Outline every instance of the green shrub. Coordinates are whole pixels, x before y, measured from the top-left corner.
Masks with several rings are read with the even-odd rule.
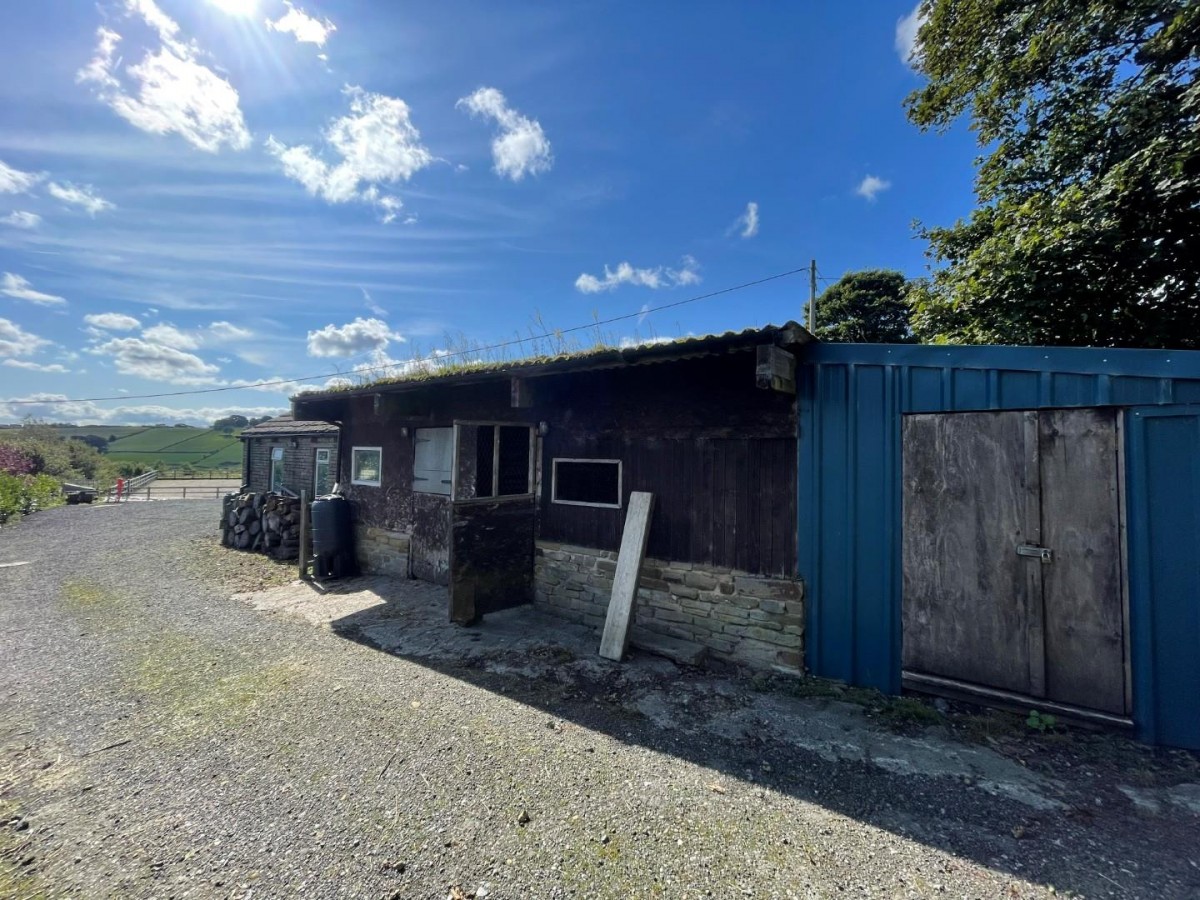
[[[12,475],[0,472],[0,526],[37,510],[62,504],[61,483],[50,475]]]

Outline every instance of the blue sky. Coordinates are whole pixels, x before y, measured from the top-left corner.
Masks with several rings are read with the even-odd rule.
[[[923,135],[905,120],[901,101],[920,81],[904,60],[913,4],[880,2],[762,4],[613,2],[597,4],[240,0],[44,0],[7,9],[0,47],[0,417],[109,422],[197,422],[232,410],[281,411],[296,383],[259,388],[237,386],[386,365],[657,306],[805,266],[814,256],[825,278],[858,268],[891,266],[919,276],[926,264],[912,221],[945,224],[971,211],[974,144],[966,129]],[[800,317],[808,278],[799,276],[610,326],[605,335],[616,340],[723,331]],[[118,397],[114,401],[16,405],[7,400]],[[140,395],[206,390],[156,399]]]

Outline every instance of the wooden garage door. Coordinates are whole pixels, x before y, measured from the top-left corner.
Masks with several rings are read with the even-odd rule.
[[[904,420],[903,661],[905,670],[1121,715],[1127,713],[1126,667],[1116,411],[1101,409],[1058,410],[912,415]]]

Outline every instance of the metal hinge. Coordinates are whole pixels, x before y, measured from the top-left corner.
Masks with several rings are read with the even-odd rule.
[[[1019,544],[1016,548],[1016,552],[1020,556],[1036,558],[1045,564],[1052,562],[1052,553],[1051,549],[1031,544]]]

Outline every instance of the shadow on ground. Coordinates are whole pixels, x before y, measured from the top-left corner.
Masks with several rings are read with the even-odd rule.
[[[1144,748],[1118,736],[1075,731],[1048,735],[1027,735],[1019,719],[963,706],[940,709],[919,700],[896,701],[823,681],[684,667],[662,658],[636,652],[619,664],[598,657],[599,636],[589,629],[525,607],[492,614],[470,629],[448,624],[446,589],[419,582],[367,576],[322,587],[301,582],[237,597],[259,609],[298,616],[344,637],[545,711],[550,729],[571,724],[712,769],[716,792],[723,777],[785,794],[1004,872],[1085,896],[1194,896],[1200,893],[1200,775],[1200,762],[1193,754]],[[1146,872],[1170,873],[1170,884],[1143,882]]]

